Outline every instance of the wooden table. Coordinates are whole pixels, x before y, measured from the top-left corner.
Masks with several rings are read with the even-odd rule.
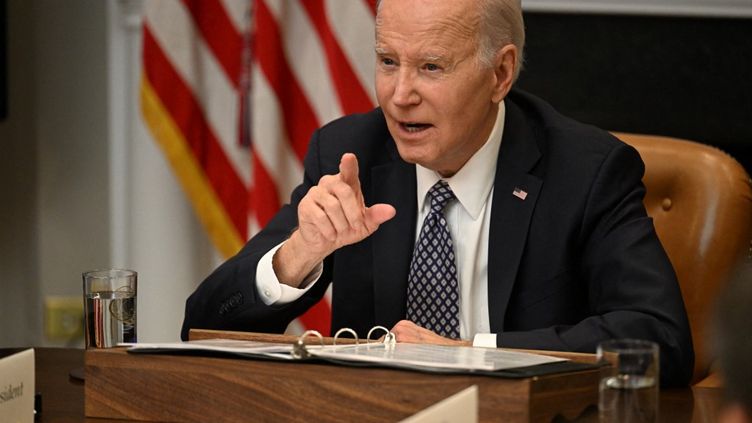
[[[123,420],[109,420],[88,418],[84,418],[84,383],[69,377],[70,370],[84,366],[84,355],[82,349],[37,348],[35,352],[36,366],[36,391],[42,394],[42,414],[38,422],[53,422],[57,423],[78,422],[123,422]],[[660,395],[661,422],[692,422],[699,423],[716,421],[718,408],[722,401],[720,388],[692,388],[663,390]],[[597,421],[597,411],[590,409],[576,421]],[[0,358],[21,350],[22,349],[0,349]]]

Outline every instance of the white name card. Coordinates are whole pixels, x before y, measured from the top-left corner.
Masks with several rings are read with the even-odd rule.
[[[400,423],[478,423],[478,389],[477,385],[473,385],[431,406],[408,418],[401,421]]]
[[[0,359],[0,414],[2,422],[15,423],[30,423],[34,421],[35,370],[34,349],[29,349],[10,356]]]

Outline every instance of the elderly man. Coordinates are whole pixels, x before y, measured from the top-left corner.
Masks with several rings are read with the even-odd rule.
[[[671,384],[688,383],[694,361],[686,313],[675,276],[642,204],[644,167],[636,151],[603,131],[566,119],[538,98],[511,88],[520,70],[524,35],[520,3],[516,0],[382,0],[376,17],[376,92],[380,108],[366,114],[344,117],[314,132],[305,161],[304,180],[270,224],[235,256],[210,275],[187,301],[183,338],[191,327],[281,332],[289,322],[317,302],[332,282],[332,330],[350,326],[362,337],[374,325],[390,326],[400,342],[450,343],[592,352],[600,340],[625,337],[651,339],[661,344],[663,382]]]

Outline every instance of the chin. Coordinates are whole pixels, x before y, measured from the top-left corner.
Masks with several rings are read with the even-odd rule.
[[[428,167],[426,164],[430,161],[427,158],[425,152],[419,151],[420,149],[416,147],[411,147],[400,141],[395,141],[400,157],[405,161],[412,164],[420,164],[421,166]]]

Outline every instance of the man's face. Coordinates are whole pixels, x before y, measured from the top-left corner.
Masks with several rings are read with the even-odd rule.
[[[479,18],[477,0],[382,0],[376,31],[376,50],[377,60],[375,84],[378,101],[384,112],[389,130],[395,141],[402,158],[411,163],[417,163],[447,176],[455,174],[485,142],[493,127],[498,109],[498,99],[493,101],[496,78],[494,70],[480,66],[477,56]]]

